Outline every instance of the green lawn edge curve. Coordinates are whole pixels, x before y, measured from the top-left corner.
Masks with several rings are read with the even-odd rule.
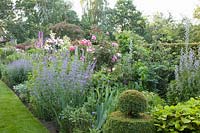
[[[12,90],[7,87],[1,80],[0,83],[0,133],[49,133],[49,131],[41,124],[39,120],[34,117],[25,106],[19,99],[12,91]]]

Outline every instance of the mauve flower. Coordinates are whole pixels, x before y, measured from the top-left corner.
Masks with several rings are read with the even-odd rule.
[[[117,61],[118,57],[117,59],[117,56],[113,55],[112,60],[113,63]]]
[[[118,44],[115,42],[114,41],[111,45],[114,47],[118,47]]]
[[[106,35],[110,35],[110,34],[107,30]]]
[[[81,56],[80,59],[81,61],[85,61],[85,57],[83,56]]]
[[[74,46],[70,46],[69,49],[71,51],[75,51],[76,47]]]
[[[92,35],[91,39],[95,41],[96,40],[96,36],[94,35]]]
[[[95,51],[95,48],[90,47],[86,49],[87,52],[92,53]]]
[[[87,45],[85,46],[92,46],[92,44],[90,40],[87,40]]]

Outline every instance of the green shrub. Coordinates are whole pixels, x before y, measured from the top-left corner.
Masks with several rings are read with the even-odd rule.
[[[157,131],[169,133],[170,132],[177,133],[181,132],[186,133],[192,133],[190,132],[198,133],[200,130],[200,98],[194,99],[195,98],[191,98],[190,100],[184,103],[179,103],[175,106],[167,106],[163,107],[161,106],[159,107],[153,111],[153,115],[155,126],[157,127]]]
[[[75,108],[68,106],[62,111],[61,115],[60,113],[61,130],[63,132],[70,133],[74,132],[78,132],[81,133],[79,132],[87,133],[92,124],[92,118],[91,114],[87,112],[85,107]]]
[[[138,116],[140,112],[141,113],[145,112],[147,107],[147,101],[145,97],[141,92],[134,90],[127,90],[123,92],[122,92],[119,98],[119,107],[120,111],[126,114],[127,115],[134,116]]]
[[[161,105],[165,105],[166,104],[164,99],[161,98],[158,94],[151,92],[146,91],[142,91],[142,92],[146,98],[147,100],[148,105],[147,110],[149,112],[153,111],[151,110],[154,109],[156,106]]]
[[[30,95],[27,84],[26,85],[26,81],[24,84],[19,84],[13,87],[13,89],[15,92],[19,97],[22,101],[28,103],[30,99]]]
[[[105,125],[104,126],[103,131],[104,129],[104,133],[153,133],[155,132],[155,128],[151,119],[149,116],[143,114],[140,118],[134,118],[134,119],[129,117],[125,115],[119,111],[115,112],[113,112],[109,117]]]

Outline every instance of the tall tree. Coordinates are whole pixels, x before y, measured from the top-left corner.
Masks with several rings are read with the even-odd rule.
[[[28,38],[32,39],[37,37],[37,33],[41,30],[47,33],[49,32],[49,28],[50,26],[63,21],[66,21],[70,23],[74,23],[78,24],[79,20],[76,13],[75,12],[71,10],[71,4],[69,1],[65,0],[16,0],[15,13],[17,16],[14,20],[14,22],[8,22],[9,24],[7,28],[14,37],[18,39],[18,42],[22,42],[28,39]]]
[[[152,41],[154,42],[169,43],[173,43],[182,42],[184,39],[184,25],[182,23],[178,23],[173,19],[171,14],[169,14],[166,18],[162,13],[158,13],[153,16],[153,21],[148,24],[148,31],[150,35],[151,33]]]
[[[130,30],[137,33],[137,34],[142,35],[144,34],[145,24],[145,20],[142,16],[141,12],[135,9],[137,8],[133,5],[133,1],[131,0],[118,0],[114,8],[110,13],[111,13],[109,17],[109,22],[110,20],[111,27],[113,27],[118,30],[124,31],[125,30]]]
[[[105,16],[105,12],[108,7],[108,3],[107,0],[80,0],[82,7],[84,13],[82,17],[82,22],[86,24],[87,23],[89,25],[100,25],[100,23],[104,20]]]
[[[1,0],[0,3],[0,36],[5,35],[5,28],[6,26],[8,21],[12,21],[14,17],[13,7],[13,3],[12,0]]]

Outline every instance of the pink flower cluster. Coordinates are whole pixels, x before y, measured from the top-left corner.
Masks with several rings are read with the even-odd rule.
[[[71,52],[74,51],[75,51],[76,47],[74,46],[70,46],[69,49]]]
[[[86,46],[92,46],[92,44],[90,40],[89,40],[84,39],[80,41],[80,44]]]

